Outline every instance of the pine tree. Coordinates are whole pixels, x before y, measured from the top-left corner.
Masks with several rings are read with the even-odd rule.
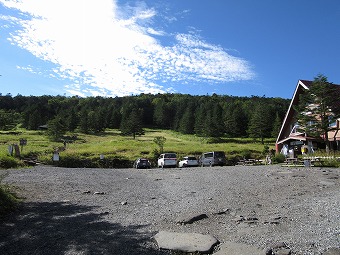
[[[194,116],[194,108],[193,104],[189,104],[186,108],[179,123],[178,131],[185,134],[193,134],[194,132],[195,117]]]
[[[225,122],[224,120],[226,134],[227,134],[232,137],[242,137],[246,136],[246,132],[248,123],[247,118],[242,107],[240,103],[235,103],[230,107],[229,107],[225,114]]]
[[[122,135],[132,135],[134,140],[136,136],[137,135],[143,135],[146,133],[145,132],[142,125],[142,121],[143,113],[141,109],[137,109],[133,108],[129,113],[126,113],[122,120],[120,129],[122,133]]]
[[[276,116],[274,121],[272,130],[271,135],[273,137],[277,137],[280,131],[281,125],[282,125],[282,121],[279,116],[278,112],[276,112],[276,113],[275,117]]]
[[[55,141],[59,141],[66,132],[66,126],[63,120],[64,119],[59,116],[58,116],[53,119],[49,121],[48,122],[48,128],[47,133],[51,140]]]
[[[250,120],[248,131],[249,136],[253,138],[259,138],[261,139],[261,143],[264,144],[264,138],[267,137],[270,132],[271,127],[270,122],[270,117],[268,109],[263,103],[259,103],[256,107],[252,116]]]
[[[326,151],[329,152],[329,145],[328,132],[334,128],[331,124],[335,122],[340,116],[340,111],[339,100],[340,96],[339,88],[335,85],[328,82],[327,78],[323,75],[319,74],[314,80],[308,90],[305,91],[305,93],[301,94],[299,103],[296,109],[298,111],[298,115],[297,120],[301,131],[306,133],[306,135],[310,136],[319,137],[323,137],[324,141],[326,145]]]

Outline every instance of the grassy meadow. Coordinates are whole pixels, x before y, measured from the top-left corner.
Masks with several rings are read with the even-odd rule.
[[[111,158],[122,159],[133,162],[137,157],[145,157],[154,160],[156,156],[154,151],[159,149],[158,145],[153,142],[154,138],[161,135],[167,139],[164,145],[164,152],[176,152],[179,158],[186,155],[194,155],[199,156],[202,152],[213,151],[224,151],[229,159],[246,155],[255,158],[260,158],[265,146],[258,141],[247,138],[228,139],[228,138],[215,139],[200,137],[193,135],[186,135],[169,130],[145,129],[145,135],[136,137],[136,140],[128,136],[122,136],[119,130],[107,130],[103,133],[94,135],[78,133],[67,134],[70,139],[66,145],[66,149],[63,150],[64,144],[50,141],[44,131],[30,131],[22,129],[14,132],[1,132],[0,137],[0,158],[8,157],[8,145],[13,144],[19,144],[20,138],[27,139],[27,145],[23,146],[21,154],[22,158],[36,157],[40,162],[51,165],[53,152],[59,147],[60,160],[67,157],[87,159],[90,160],[99,159],[101,153],[106,158]],[[271,149],[274,149],[275,139],[268,139],[265,144]]]

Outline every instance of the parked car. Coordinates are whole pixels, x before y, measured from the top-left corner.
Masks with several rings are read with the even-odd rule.
[[[145,158],[139,158],[134,162],[133,167],[137,169],[149,169],[151,168],[151,164],[149,160]]]
[[[202,166],[212,166],[219,165],[221,166],[226,165],[227,162],[225,154],[223,151],[214,151],[212,152],[207,152],[202,154],[199,160],[199,164]]]
[[[176,167],[177,165],[177,158],[176,153],[164,153],[159,156],[157,164],[158,164],[158,167],[163,167],[161,168],[168,167]]]
[[[194,156],[185,156],[180,162],[179,160],[178,167],[182,168],[183,167],[195,167],[199,165],[197,158]]]

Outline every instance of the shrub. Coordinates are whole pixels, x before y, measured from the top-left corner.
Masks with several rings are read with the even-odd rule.
[[[326,159],[326,160],[318,162],[314,162],[314,166],[327,167],[340,167],[340,162],[335,159]]]
[[[2,185],[0,185],[0,217],[16,209],[17,206],[19,201],[14,194],[10,192],[10,190],[6,187]]]
[[[9,168],[15,168],[24,166],[23,162],[16,158],[6,155],[0,155],[0,168],[6,169]]]
[[[241,152],[241,154],[243,158],[248,159],[252,157],[251,151],[247,150],[245,150]]]
[[[3,176],[0,176],[0,217],[6,214],[15,210],[16,209],[19,202],[19,199],[11,192],[7,186],[1,184],[1,180],[3,179]]]
[[[277,153],[272,159],[273,163],[284,163],[285,159],[285,155],[281,154],[282,153]]]
[[[128,168],[132,167],[133,162],[129,160],[121,158],[115,157],[107,157],[103,159],[100,159],[99,156],[94,156],[74,154],[68,154],[64,155],[61,155],[59,161],[54,163],[60,167],[73,168]]]

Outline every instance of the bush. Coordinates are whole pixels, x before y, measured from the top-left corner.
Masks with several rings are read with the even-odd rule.
[[[0,218],[4,215],[13,211],[17,208],[19,201],[19,199],[11,192],[7,186],[1,184],[1,180],[3,179],[3,176],[0,176]]]
[[[109,157],[102,159],[100,159],[98,155],[98,157],[91,157],[88,155],[71,155],[69,154],[65,155],[61,155],[59,161],[54,163],[56,164],[60,167],[75,168],[128,168],[132,167],[133,162],[129,160],[116,157]]]
[[[241,152],[241,154],[244,159],[248,159],[252,158],[252,154],[251,151],[247,150],[245,150]]]
[[[24,166],[23,162],[18,159],[11,156],[5,155],[0,155],[0,168],[6,169],[9,168],[13,168],[22,167]]]
[[[9,191],[9,189],[2,185],[0,185],[0,217],[16,209],[17,206],[19,201],[14,194]]]
[[[314,162],[314,166],[327,167],[340,167],[340,162],[335,159],[329,159],[322,161],[318,162]]]
[[[273,163],[284,163],[285,161],[285,155],[281,154],[282,153],[277,153],[272,159]]]

